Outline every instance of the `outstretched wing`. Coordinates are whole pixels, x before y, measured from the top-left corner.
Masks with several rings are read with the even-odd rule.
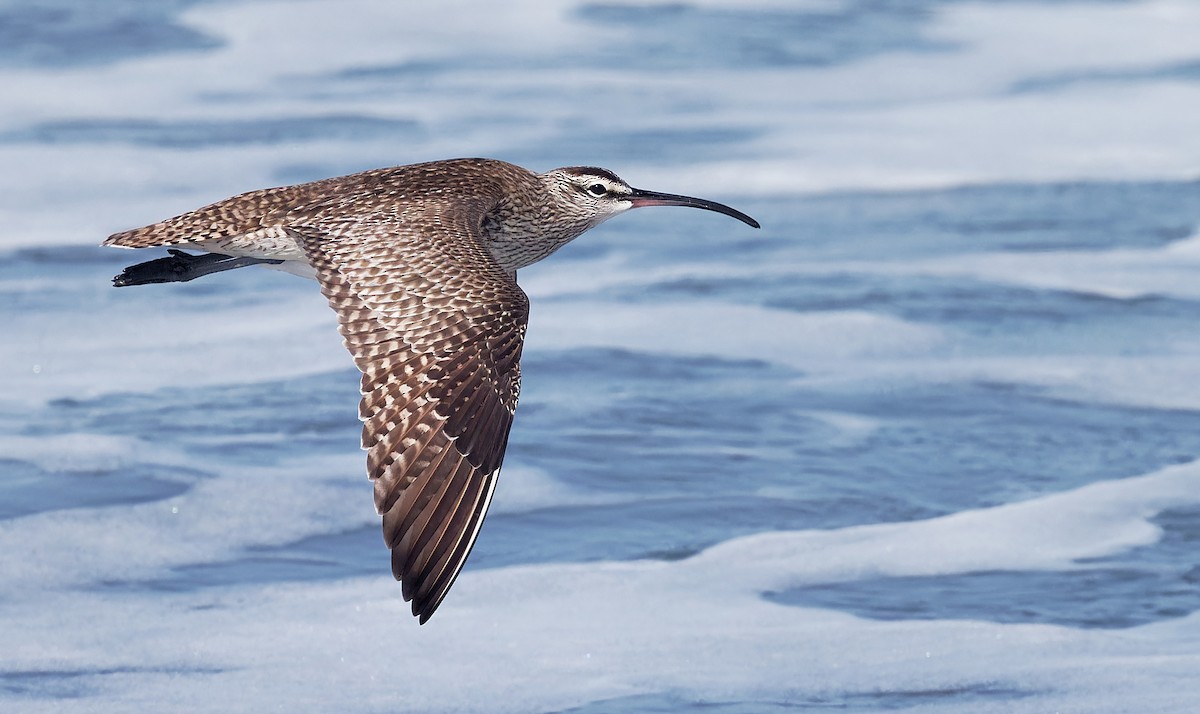
[[[368,450],[367,471],[374,484],[376,507],[383,516],[383,536],[392,553],[393,572],[422,624],[433,614],[464,564],[479,531],[495,486],[519,394],[519,360],[527,322],[528,300],[511,275],[501,269],[475,235],[479,222],[471,217],[439,214],[435,219],[404,223],[371,215],[313,229],[289,228],[316,270],[322,290],[338,316],[340,331],[362,375],[363,447]]]

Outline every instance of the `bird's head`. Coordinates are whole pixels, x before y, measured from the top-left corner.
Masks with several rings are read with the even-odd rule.
[[[755,228],[760,228],[759,223],[749,216],[726,205],[703,199],[634,188],[609,170],[596,167],[563,167],[540,175],[552,195],[556,209],[567,214],[568,219],[582,224],[581,232],[629,209],[648,206],[685,206],[718,212],[735,218]]]
[[[484,221],[483,232],[488,248],[502,268],[513,271],[541,260],[591,228],[613,216],[633,208],[648,206],[685,206],[714,211],[736,218],[757,229],[759,223],[747,215],[722,204],[702,199],[633,188],[611,171],[595,167],[564,167],[536,176],[542,185],[530,195],[523,196],[521,200],[505,200]]]

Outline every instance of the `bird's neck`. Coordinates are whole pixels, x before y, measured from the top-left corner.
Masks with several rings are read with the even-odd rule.
[[[523,202],[519,205],[507,198],[485,216],[482,228],[485,243],[501,268],[511,272],[542,260],[590,228],[590,223],[562,216],[549,205]]]

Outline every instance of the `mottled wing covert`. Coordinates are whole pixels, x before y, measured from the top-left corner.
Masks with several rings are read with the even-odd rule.
[[[386,543],[392,551],[393,572],[422,624],[435,612],[465,562],[487,510],[503,458],[520,387],[519,361],[527,320],[528,300],[511,275],[500,269],[472,231],[478,230],[479,217],[462,212],[419,221],[419,226],[380,213],[355,217],[313,228],[289,228],[315,268],[324,294],[337,314],[342,336],[363,376],[360,416],[365,423],[362,437]]]

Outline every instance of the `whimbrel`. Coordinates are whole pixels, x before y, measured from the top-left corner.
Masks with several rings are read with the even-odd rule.
[[[261,263],[316,279],[337,316],[344,341],[362,375],[359,417],[364,423],[362,443],[394,575],[423,625],[438,607],[467,559],[487,510],[505,451],[520,387],[519,361],[527,323],[528,299],[516,281],[516,271],[542,259],[602,221],[631,208],[646,206],[687,206],[719,212],[758,228],[756,220],[728,206],[697,198],[633,189],[608,169],[569,166],[538,174],[495,159],[457,159],[375,170],[303,184],[249,192],[139,229],[113,234],[103,244],[132,248],[171,246],[170,256],[132,266],[113,279],[116,286],[191,280],[206,274]],[[189,255],[178,247],[197,248],[205,253]]]

